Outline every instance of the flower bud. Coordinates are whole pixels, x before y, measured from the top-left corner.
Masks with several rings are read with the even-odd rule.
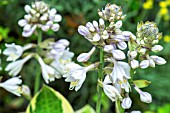
[[[93,41],[97,41],[96,42],[100,40],[100,35],[97,33],[96,33],[93,38]]]
[[[91,55],[94,53],[95,49],[95,47],[94,47],[87,53],[83,53],[78,56],[77,59],[79,62],[85,62],[90,59]]]
[[[50,27],[46,25],[44,26],[42,26],[41,29],[46,32],[47,31],[48,31]]]
[[[161,57],[156,56],[152,55],[154,56],[150,56],[154,61],[156,64],[161,65],[165,64],[166,62],[166,60]]]
[[[140,67],[143,69],[148,67],[149,65],[149,61],[148,60],[144,60],[140,63]]]
[[[97,27],[99,26],[97,21],[93,21],[93,25],[95,28],[99,28]]]
[[[58,31],[60,26],[58,25],[60,24],[53,24],[51,28],[53,31]]]
[[[84,36],[88,36],[91,35],[88,29],[84,26],[80,25],[78,28],[78,32],[82,35]]]
[[[112,48],[113,49],[115,48],[111,45],[105,45],[104,47],[104,51],[107,52],[111,52]]]
[[[133,60],[129,63],[131,63],[131,67],[134,69],[139,67],[139,62],[137,60]]]
[[[145,48],[142,48],[138,51],[140,52],[138,53],[145,54],[146,50]]]
[[[105,25],[104,21],[101,17],[99,20],[99,25],[103,30],[105,26]]]
[[[31,7],[29,5],[25,5],[25,7],[24,8],[27,13],[30,13]]]
[[[119,29],[119,27],[120,29],[122,25],[122,21],[120,20],[115,23],[115,28]]]
[[[141,91],[140,94],[140,100],[143,102],[147,103],[151,103],[152,101],[152,96],[147,92],[145,92]]]
[[[31,97],[31,92],[29,87],[25,85],[23,85],[21,86],[21,90],[22,96],[23,94],[26,98],[30,99]]]
[[[125,55],[124,52],[123,52],[120,50],[112,50],[112,54],[114,58],[114,59],[118,60],[122,60],[125,59]]]
[[[123,107],[121,108],[128,109],[131,107],[132,101],[129,97],[125,98],[124,98],[121,105]]]
[[[105,29],[103,32],[102,38],[104,39],[108,39],[109,37],[109,35],[107,31]]]
[[[124,50],[127,48],[127,44],[124,42],[119,42],[117,45],[119,49]]]
[[[131,51],[129,54],[129,55],[132,59],[136,58],[137,54],[137,51]]]
[[[154,52],[158,52],[162,50],[164,48],[160,45],[156,45],[150,49]]]
[[[22,20],[19,20],[18,25],[22,27],[24,27],[27,23],[28,22],[24,19],[20,19]]]
[[[56,14],[54,18],[54,22],[60,22],[62,20],[62,16],[58,14]]]
[[[151,67],[155,67],[155,63],[153,59],[150,58],[149,61],[149,66]]]
[[[124,31],[123,30],[122,35],[126,37],[130,37],[130,36],[132,33],[128,31]]]

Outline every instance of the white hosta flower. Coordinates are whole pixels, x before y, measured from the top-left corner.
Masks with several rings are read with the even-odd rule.
[[[29,55],[24,58],[10,63],[6,66],[5,70],[8,71],[9,71],[9,75],[15,76],[18,75],[21,70],[23,66],[32,56],[31,54]]]
[[[140,100],[143,102],[147,103],[151,103],[152,101],[152,97],[148,92],[144,92],[139,89],[139,88],[135,86],[136,87],[134,87],[136,91],[140,94]]]
[[[21,87],[18,85],[21,85],[22,81],[20,78],[21,77],[14,77],[12,78],[11,78],[2,83],[0,83],[0,87],[1,87],[10,92],[17,96],[21,96]]]
[[[15,43],[11,43],[13,44],[5,44],[6,48],[3,52],[4,55],[8,56],[7,61],[14,61],[18,59],[20,56],[21,58],[21,56],[25,50],[32,48],[34,45],[32,44],[28,44],[23,47],[19,45],[15,45]]]
[[[35,28],[39,28],[46,32],[50,29],[54,30],[52,31],[57,31],[59,30],[59,26],[58,21],[59,23],[62,19],[61,15],[55,13],[57,13],[56,9],[54,9],[54,8],[50,10],[49,6],[44,2],[42,1],[37,1],[33,3],[32,3],[31,7],[30,5],[26,5],[24,8],[27,14],[24,17],[24,19],[19,20],[18,24],[20,25],[18,26],[24,27],[23,31],[22,36],[26,37],[30,37],[34,32],[37,29]]]
[[[66,74],[62,76],[66,78],[65,81],[67,82],[71,82],[70,84],[70,88],[71,90],[75,88],[75,91],[78,91],[80,89],[86,78],[86,73],[90,70],[96,67],[96,65],[94,64],[92,64],[86,67],[83,67],[77,64],[72,62],[73,63],[66,64],[66,66],[68,70],[67,74]]]
[[[134,60],[130,61],[131,67],[134,69],[139,67],[139,62],[137,60],[133,59]]]
[[[108,84],[108,83],[112,83],[111,82],[108,74],[105,78],[103,84],[102,82],[104,93],[112,100],[110,101],[115,101],[116,99],[121,98],[121,96],[118,90],[113,86]]]
[[[158,52],[162,50],[164,48],[160,45],[155,45],[150,49],[154,52]]]
[[[114,84],[117,80],[123,82],[124,80],[124,76],[126,79],[130,79],[130,65],[129,67],[128,63],[123,62],[119,61],[114,61],[116,60],[112,59],[114,63],[114,65],[113,70],[111,74],[113,81]]]
[[[55,80],[55,69],[48,65],[44,63],[44,62],[41,57],[38,57],[38,62],[40,63],[42,72],[42,75],[44,79],[47,84],[50,82]]]
[[[161,57],[155,56],[154,55],[149,57],[152,59],[153,59],[156,64],[161,65],[166,64],[166,60]]]
[[[82,53],[77,57],[77,61],[81,62],[85,62],[90,59],[91,55],[94,53],[95,49],[95,47],[94,47],[87,53]]]
[[[122,26],[122,21],[120,20],[115,23],[115,27],[116,29],[120,29]]]
[[[129,97],[125,97],[127,98],[124,98],[121,104],[122,108],[127,109],[129,109],[131,107],[132,101]]]
[[[140,63],[140,67],[143,69],[149,67],[149,60],[144,60]]]
[[[151,103],[152,101],[152,96],[147,92],[145,92],[141,91],[140,94],[140,100],[143,102],[147,103]]]

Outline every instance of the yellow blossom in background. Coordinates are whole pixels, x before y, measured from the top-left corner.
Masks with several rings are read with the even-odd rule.
[[[159,15],[163,17],[164,20],[168,21],[170,18],[169,14],[167,13],[169,13],[168,8],[169,5],[170,7],[170,0],[167,0],[159,2],[160,10],[159,11]]]
[[[153,2],[155,1],[151,0],[147,0],[147,1],[143,3],[143,8],[146,9],[152,9],[153,7]]]
[[[165,35],[163,39],[165,40],[163,41],[169,43],[170,41],[170,35]]]

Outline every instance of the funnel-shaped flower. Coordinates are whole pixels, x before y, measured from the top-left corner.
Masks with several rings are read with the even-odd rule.
[[[68,70],[67,74],[66,74],[62,76],[66,78],[65,81],[67,82],[71,82],[70,85],[70,89],[74,89],[75,87],[75,91],[78,91],[81,87],[83,83],[84,82],[86,77],[86,73],[90,70],[96,67],[96,64],[92,64],[86,67],[83,67],[75,63],[71,62],[72,63],[66,64],[66,66]]]
[[[116,88],[117,87],[112,86],[114,85],[109,85],[109,83],[111,83],[109,76],[108,74],[105,78],[103,84],[102,82],[104,93],[113,101],[114,101],[119,98],[121,98],[121,96],[119,92]]]
[[[5,69],[7,71],[9,71],[9,75],[16,76],[18,73],[19,75],[19,73],[21,70],[23,66],[32,56],[31,54],[22,59],[9,63]]]
[[[20,78],[21,77],[14,77],[12,78],[11,78],[6,81],[2,83],[0,83],[0,87],[1,87],[10,92],[14,94],[14,95],[21,96],[20,92],[21,94],[21,87],[18,85],[21,85],[22,81]]]
[[[11,43],[13,44],[5,44],[6,48],[7,47],[3,52],[4,55],[8,56],[7,61],[14,61],[18,59],[20,56],[21,58],[21,56],[25,50],[32,48],[34,45],[32,44],[28,44],[23,47],[19,45],[15,45],[15,43]]]
[[[42,75],[44,79],[47,84],[50,82],[55,80],[55,69],[48,65],[44,63],[44,62],[41,57],[38,57],[38,62],[40,63],[42,72]],[[57,76],[56,78],[58,78]]]

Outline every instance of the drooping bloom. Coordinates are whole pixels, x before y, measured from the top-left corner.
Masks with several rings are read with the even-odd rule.
[[[21,96],[21,89],[20,84],[21,86],[22,80],[21,81],[20,77],[14,77],[12,78],[11,78],[2,83],[0,83],[0,87],[1,87],[10,92],[17,96]]]
[[[20,20],[19,20],[18,24],[22,27],[23,27],[23,31],[22,35],[25,37],[30,37],[34,32],[36,28],[40,28],[44,31],[49,31],[47,30],[51,29],[56,32],[57,31],[58,31],[60,26],[59,26],[58,22],[60,22],[62,18],[61,15],[57,14],[57,13],[56,9],[52,8],[52,9],[49,8],[49,4],[48,6],[45,2],[41,1],[37,1],[34,3],[30,6],[31,5],[26,5],[25,8],[26,13],[29,13],[23,17],[25,18]]]
[[[20,56],[21,58],[21,56],[25,50],[32,48],[34,45],[32,44],[28,44],[24,46],[23,47],[19,45],[15,45],[15,43],[11,43],[13,44],[5,44],[6,48],[7,47],[3,52],[4,55],[8,56],[7,61],[14,61],[18,59]]]
[[[56,70],[52,67],[44,63],[44,62],[41,57],[38,57],[38,61],[41,66],[42,75],[44,79],[47,84],[50,82],[54,81],[56,77],[57,78],[60,78],[60,74],[59,76],[58,72],[56,72]]]
[[[78,91],[81,87],[86,78],[86,73],[92,69],[96,67],[96,64],[92,64],[86,67],[83,67],[73,62],[72,62],[68,64],[66,64],[66,65],[68,72],[64,75],[62,76],[66,78],[65,81],[67,82],[71,82],[70,85],[70,89],[74,89],[75,87],[75,91]]]
[[[32,55],[31,54],[29,55],[24,58],[10,63],[6,66],[5,70],[8,71],[9,71],[9,75],[15,76],[18,75],[22,68],[25,63],[30,59],[31,59]]]
[[[103,87],[103,90],[106,95],[113,101],[115,101],[117,99],[121,99],[122,98],[119,91],[117,90],[119,89],[115,89],[117,88],[112,85],[109,84],[112,83],[109,77],[109,76],[108,74],[105,78],[103,84],[102,82]]]

